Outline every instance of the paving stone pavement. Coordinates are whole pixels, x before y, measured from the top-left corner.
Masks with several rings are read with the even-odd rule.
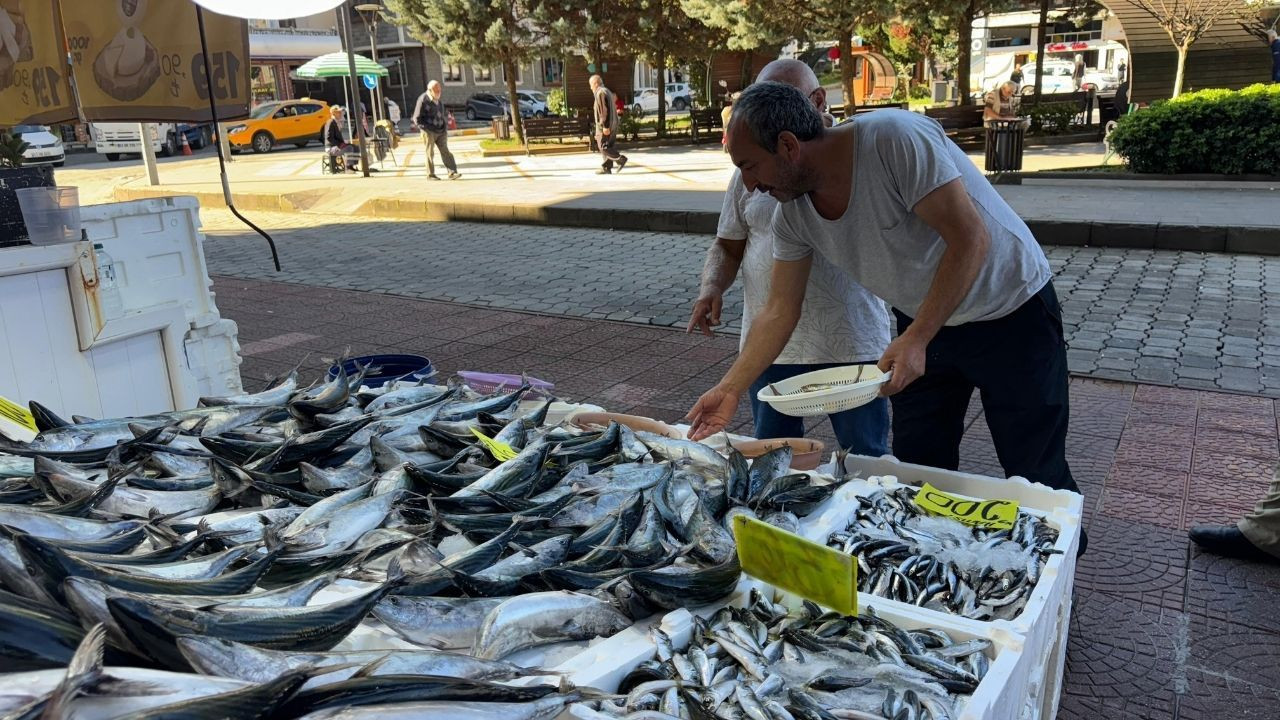
[[[280,248],[284,272],[272,271],[265,242],[224,211],[206,210],[202,214],[209,239],[205,248],[212,274],[399,295],[486,307],[683,328],[694,296],[708,238],[683,234],[494,224],[409,222],[306,214],[254,213],[252,218],[273,233]],[[1062,305],[1071,372],[1092,377],[1280,396],[1280,257],[1103,248],[1047,247]],[[736,287],[725,299],[725,332],[740,331],[741,294]]]
[[[1206,555],[1190,546],[1185,530],[1195,523],[1234,521],[1265,493],[1280,451],[1275,399],[1076,377],[1071,382],[1072,421],[1068,437],[1068,457],[1085,497],[1085,526],[1090,536],[1089,551],[1078,563],[1059,720],[1122,720],[1273,719],[1280,704],[1280,620],[1274,606],[1280,591],[1280,568]],[[300,363],[305,379],[319,377],[335,354],[405,352],[427,355],[443,373],[464,369],[529,373],[555,382],[558,396],[675,422],[730,364],[737,347],[732,337],[706,338],[638,324],[527,314],[369,293],[219,277],[214,285],[220,311],[240,325],[246,390],[261,390],[268,376],[284,373]],[[980,406],[973,402],[962,446],[962,470],[1003,477]],[[750,434],[752,424],[744,401],[731,430]],[[826,422],[813,422],[810,435],[833,443]]]

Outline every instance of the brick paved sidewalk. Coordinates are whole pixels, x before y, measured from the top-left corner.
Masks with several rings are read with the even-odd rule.
[[[1072,426],[1068,441],[1069,458],[1085,494],[1089,552],[1079,563],[1061,719],[1275,718],[1280,702],[1280,568],[1207,556],[1190,547],[1184,529],[1198,522],[1231,522],[1264,493],[1280,453],[1276,401],[1248,396],[1075,378],[1071,384]],[[668,420],[677,420],[731,363],[737,338],[705,339],[668,329],[602,321],[538,315],[275,282],[216,277],[215,288],[222,313],[240,324],[246,389],[259,390],[267,376],[286,372],[301,360],[303,372],[315,377],[340,353],[410,352],[427,355],[445,372],[467,369],[529,373],[555,382],[563,397]],[[973,405],[963,445],[963,470],[1000,475],[980,408]],[[749,433],[751,423],[744,404],[732,429]],[[814,436],[832,440],[824,425]]]

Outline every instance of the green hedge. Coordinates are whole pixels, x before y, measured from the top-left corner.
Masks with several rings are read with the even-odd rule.
[[[1133,171],[1144,173],[1188,173],[1280,175],[1280,84],[1257,84],[1238,91],[1212,89],[1186,94],[1172,100],[1156,102],[1152,106],[1121,118],[1110,138],[1112,146]]]

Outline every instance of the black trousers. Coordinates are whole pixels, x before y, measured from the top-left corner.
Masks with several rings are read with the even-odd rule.
[[[423,129],[422,132],[428,167],[429,175],[435,176],[434,154],[433,150],[438,149],[442,160],[446,168],[451,172],[457,172],[457,167],[454,157],[448,147],[448,131],[435,131]]]
[[[607,169],[611,169],[615,161],[619,160],[621,156],[616,147],[616,133],[612,132],[607,135],[597,131],[597,140],[603,160],[602,166]]]
[[[1007,477],[1017,475],[1054,488],[1079,492],[1064,455],[1069,416],[1067,362],[1060,307],[1051,281],[1012,314],[999,319],[943,328],[928,345],[925,374],[892,398],[893,453],[902,461],[953,470],[957,469],[967,407],[975,387],[979,393],[998,457]],[[913,320],[895,309],[900,334]]]

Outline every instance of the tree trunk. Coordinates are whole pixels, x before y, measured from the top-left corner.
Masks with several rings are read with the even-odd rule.
[[[656,63],[659,76],[658,81],[658,92],[660,100],[658,107],[657,128],[657,136],[661,138],[666,136],[666,117],[667,103],[665,66],[667,54],[664,46],[660,46],[656,55]]]
[[[511,111],[513,126],[518,141],[522,146],[524,142],[524,128],[519,106],[519,100],[516,88],[516,78],[518,70],[517,64],[509,60],[503,60],[503,68]]]
[[[857,102],[854,87],[855,60],[852,51],[852,32],[847,29],[841,32],[838,44],[841,64],[841,85],[844,98],[844,108],[843,113],[845,118],[853,117]]]
[[[1172,98],[1177,98],[1182,92],[1184,83],[1186,62],[1189,49],[1189,44],[1182,44],[1177,46],[1178,59],[1173,91]]]
[[[962,16],[958,34],[957,84],[959,97],[958,105],[967,105],[971,103],[971,87],[972,43],[973,34],[972,25],[976,14],[975,3],[971,1]]]
[[[1047,42],[1047,23],[1050,0],[1041,0],[1041,4],[1038,30],[1036,64],[1035,101],[1037,106],[1041,101],[1043,86],[1043,74],[1045,55],[1045,49]]]

